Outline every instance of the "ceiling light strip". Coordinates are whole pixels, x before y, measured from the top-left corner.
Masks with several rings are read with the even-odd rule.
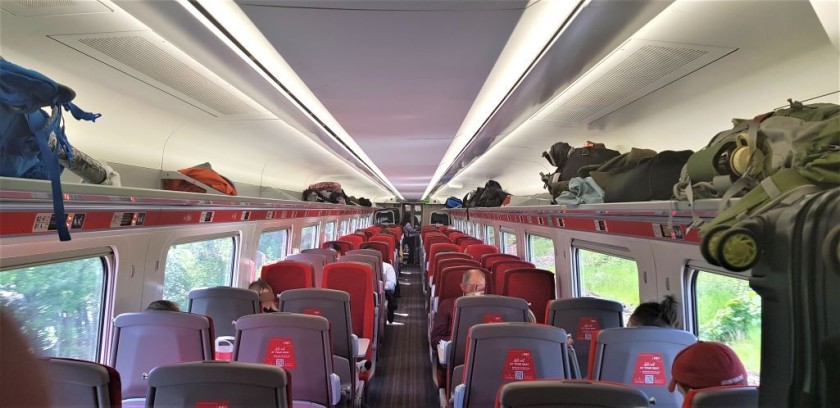
[[[397,197],[405,199],[396,188],[379,170],[372,166],[348,145],[326,124],[321,120],[294,95],[289,89],[285,87],[279,79],[250,53],[244,45],[240,42],[196,0],[178,0],[187,10],[194,11],[195,18],[203,17],[205,25],[215,30],[218,37],[224,40],[228,46],[280,91],[314,122],[320,127],[377,177],[379,182],[388,188]]]
[[[499,111],[504,104],[548,51],[551,47],[568,27],[571,21],[573,21],[590,0],[586,0],[579,2],[547,43],[519,77],[510,89],[506,93],[493,110],[450,162],[446,169],[433,177],[421,199],[426,199],[436,192],[441,186],[438,185],[441,179],[462,156],[467,149],[486,126],[494,115]]]

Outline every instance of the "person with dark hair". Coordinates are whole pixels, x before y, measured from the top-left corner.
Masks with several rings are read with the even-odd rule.
[[[153,310],[166,311],[181,312],[180,308],[178,304],[172,301],[168,300],[157,300],[152,302],[147,306],[146,310]]]
[[[409,255],[409,258],[407,259],[406,264],[412,265],[420,263],[416,260],[418,259],[417,255],[418,240],[419,236],[418,231],[415,227],[410,221],[406,221],[403,228],[404,235],[403,236],[403,241]]]
[[[258,293],[260,300],[260,306],[263,313],[270,313],[279,311],[275,294],[272,287],[266,282],[261,279],[258,279],[249,285],[249,289]]]
[[[341,254],[342,253],[341,248],[337,243],[333,242],[328,245],[329,250],[330,249],[331,249],[339,254]]]
[[[700,389],[712,387],[736,385],[748,385],[748,376],[743,364],[734,351],[723,343],[699,341],[685,348],[675,356],[672,366],[672,379],[668,389],[672,392],[677,388],[681,393],[686,394],[693,389]]]
[[[660,302],[648,302],[640,304],[631,315],[628,323],[628,327],[636,327],[647,326],[667,328],[680,328],[680,310],[679,305],[675,300],[673,296],[668,295]]]

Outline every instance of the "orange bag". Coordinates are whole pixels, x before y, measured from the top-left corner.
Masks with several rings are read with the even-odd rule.
[[[182,174],[202,183],[224,194],[233,196],[237,196],[237,190],[231,181],[225,177],[214,171],[209,163],[204,163],[193,167],[177,170]],[[165,190],[206,193],[205,189],[195,185],[186,180],[176,179],[165,179],[163,185]]]

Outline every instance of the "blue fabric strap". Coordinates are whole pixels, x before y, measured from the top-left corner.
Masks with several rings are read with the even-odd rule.
[[[65,211],[63,203],[63,195],[60,178],[61,172],[61,168],[57,158],[49,148],[48,141],[50,133],[55,131],[58,134],[59,127],[57,126],[60,120],[60,107],[55,107],[54,111],[44,126],[38,128],[37,122],[41,122],[34,116],[41,113],[38,111],[25,115],[31,130],[38,144],[43,159],[47,167],[51,184],[51,189],[53,204],[55,215],[55,222],[60,241],[67,241],[71,240],[68,228],[67,228]]]

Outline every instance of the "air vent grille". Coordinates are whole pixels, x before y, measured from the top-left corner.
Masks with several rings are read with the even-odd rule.
[[[536,115],[534,119],[565,124],[588,124],[704,66],[733,51],[728,49],[637,40],[631,40],[589,72],[580,80],[568,88]]]
[[[69,0],[14,0],[10,3],[15,3],[25,8],[63,7],[70,7],[75,6],[79,3],[77,1]]]
[[[176,59],[145,38],[134,35],[125,36],[85,38],[78,41],[125,65],[133,68],[144,75],[173,89],[192,99],[201,103],[222,115],[244,115],[256,113],[254,109],[194,70],[184,63]]]
[[[0,8],[15,16],[22,17],[49,16],[111,12],[112,10],[98,1],[56,0],[0,0]]]

